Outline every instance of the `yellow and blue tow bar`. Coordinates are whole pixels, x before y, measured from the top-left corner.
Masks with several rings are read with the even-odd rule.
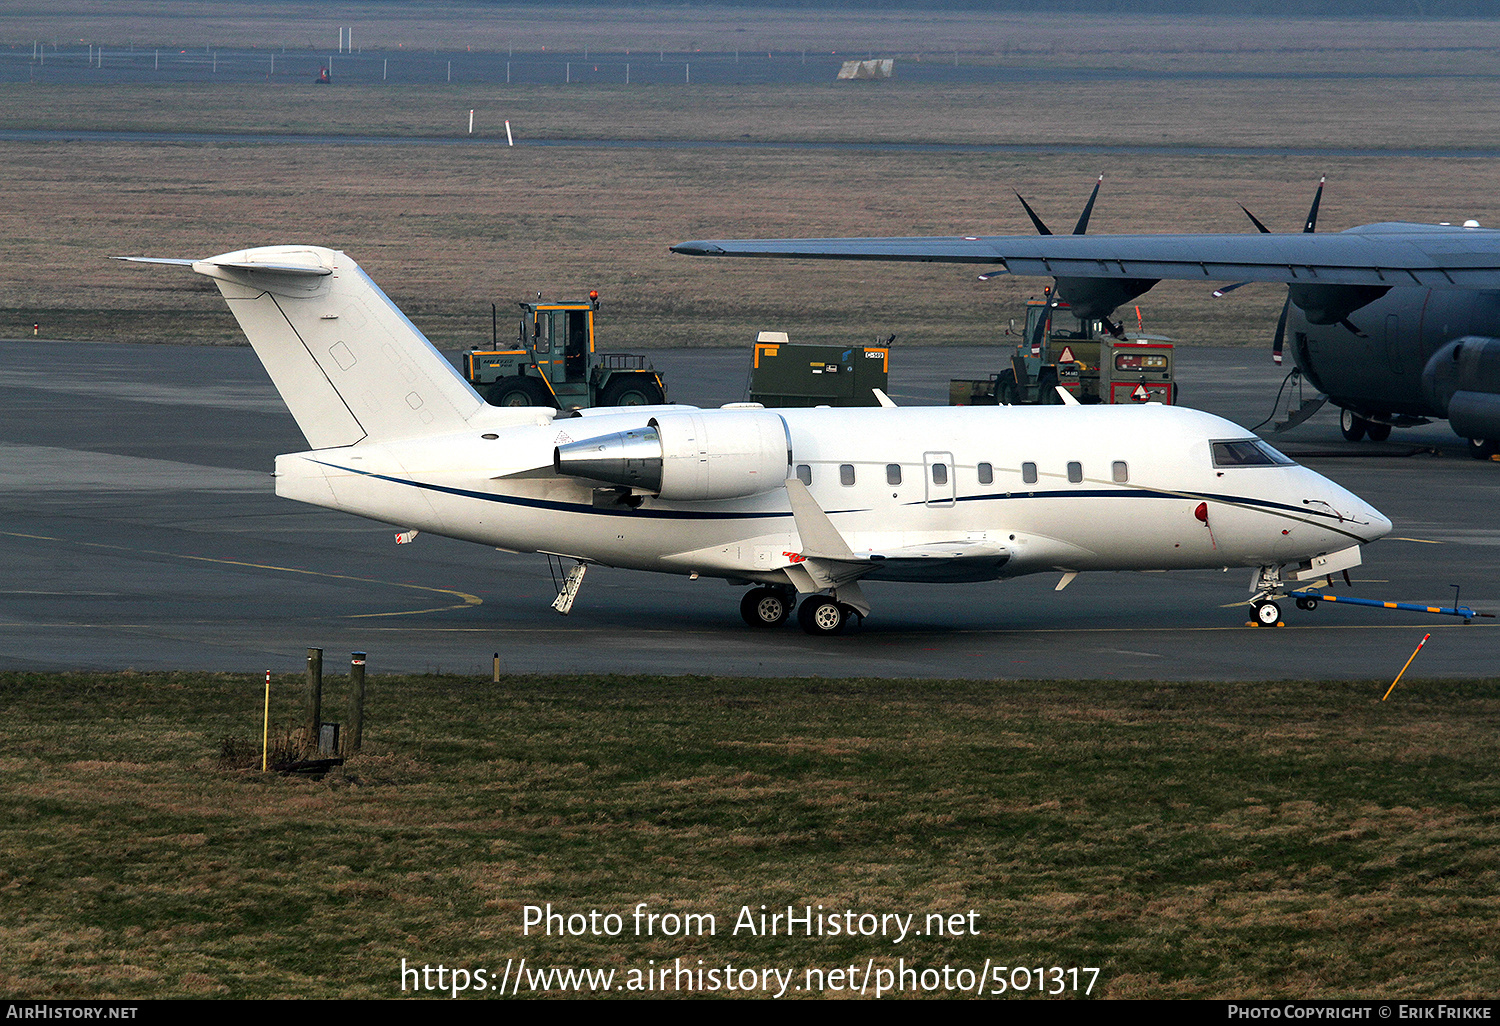
[[[1301,592],[1295,594],[1299,597],[1311,598],[1332,603],[1343,603],[1370,607],[1423,612],[1433,614],[1461,617],[1467,622],[1477,617],[1495,618],[1495,614],[1478,612],[1467,606],[1444,607],[1389,601],[1372,600],[1346,596],[1338,596],[1331,594]]]

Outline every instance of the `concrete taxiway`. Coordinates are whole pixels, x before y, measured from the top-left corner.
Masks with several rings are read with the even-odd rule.
[[[296,672],[309,646],[323,648],[331,668],[354,650],[370,652],[370,670],[489,672],[494,652],[507,672],[635,672],[758,675],[1172,679],[1392,678],[1425,632],[1433,635],[1410,673],[1423,676],[1491,675],[1500,646],[1496,623],[1338,606],[1287,612],[1284,629],[1245,627],[1248,571],[1084,575],[1059,594],[1056,576],[962,586],[868,585],[875,614],[842,638],[814,639],[797,629],[751,630],[738,618],[739,587],[593,567],[571,617],[550,610],[555,584],[548,561],[423,535],[398,547],[393,528],[275,498],[269,474],[274,455],[306,447],[249,348],[107,345],[0,340],[0,667],[15,669],[175,669]],[[1372,502],[1395,522],[1392,536],[1368,548],[1352,595],[1452,605],[1457,584],[1464,605],[1500,611],[1500,464],[1472,462],[1445,424],[1399,432],[1385,445],[1344,443],[1331,411],[1273,442]],[[1180,350],[1180,378],[1186,402],[1252,426],[1266,416],[1282,374],[1261,348]],[[1001,349],[896,347],[891,392],[903,405],[944,403],[947,379],[999,369]],[[653,352],[676,401],[712,406],[744,397],[749,346],[744,350],[678,350]]]

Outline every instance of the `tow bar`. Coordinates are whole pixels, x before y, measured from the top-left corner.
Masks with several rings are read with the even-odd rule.
[[[1321,601],[1351,604],[1379,608],[1404,610],[1460,617],[1467,623],[1476,617],[1496,618],[1496,614],[1478,612],[1467,606],[1443,607],[1388,601],[1373,600],[1319,593],[1303,592],[1295,593],[1296,597]]]

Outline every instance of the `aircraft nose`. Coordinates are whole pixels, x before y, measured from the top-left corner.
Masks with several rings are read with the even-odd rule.
[[[1390,533],[1393,525],[1390,520],[1371,506],[1365,505],[1360,518],[1359,533],[1364,543],[1372,542]]]

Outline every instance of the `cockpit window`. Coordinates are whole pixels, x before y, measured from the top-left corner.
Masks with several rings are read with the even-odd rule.
[[[1217,441],[1211,443],[1214,467],[1223,468],[1258,466],[1282,466],[1295,465],[1294,461],[1259,439],[1245,439],[1230,441]]]

